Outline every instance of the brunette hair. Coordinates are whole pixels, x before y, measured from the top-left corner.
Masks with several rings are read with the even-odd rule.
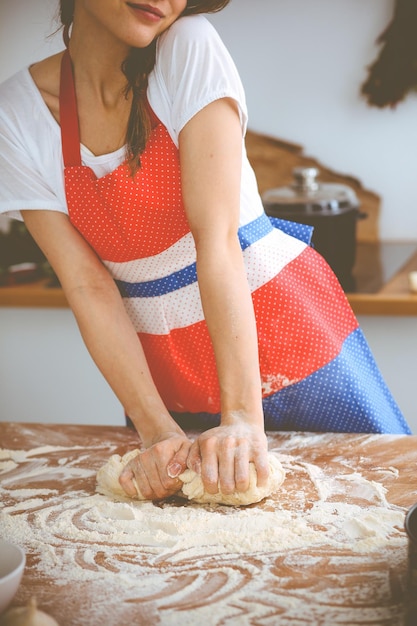
[[[126,96],[132,92],[132,105],[126,135],[126,140],[128,155],[128,160],[132,174],[140,167],[140,156],[144,149],[151,133],[151,119],[147,104],[146,94],[148,83],[148,77],[154,66],[156,55],[156,39],[147,48],[132,48],[128,56],[122,64],[122,70],[128,80],[125,92]],[[186,7],[182,14],[184,16],[205,13],[212,13],[220,11],[228,5],[231,0],[188,0]],[[75,0],[60,0],[60,19],[63,26],[69,28],[73,21]]]

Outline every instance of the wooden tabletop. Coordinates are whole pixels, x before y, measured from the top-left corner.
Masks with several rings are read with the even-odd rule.
[[[138,438],[132,429],[120,427],[2,423],[0,427],[0,535],[21,545],[27,553],[27,566],[13,605],[23,605],[35,594],[40,608],[54,616],[61,626],[175,625],[301,625],[372,624],[399,626],[405,623],[409,593],[408,542],[404,527],[405,512],[417,501],[417,436],[268,433],[269,447],[281,460],[287,474],[279,493],[252,507],[237,508],[194,505],[175,498],[161,503],[116,502],[96,493],[96,471],[112,455],[138,446]],[[181,521],[180,530],[169,521],[173,513]],[[247,536],[245,524],[256,529],[255,536]],[[199,534],[197,521],[204,519],[204,532]],[[143,533],[152,515],[151,533]],[[223,530],[217,541],[215,528]]]

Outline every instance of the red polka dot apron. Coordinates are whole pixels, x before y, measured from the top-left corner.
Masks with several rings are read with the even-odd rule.
[[[196,273],[195,247],[186,217],[182,200],[178,151],[164,125],[158,121],[141,157],[141,167],[132,178],[126,162],[101,178],[81,162],[76,99],[70,58],[67,50],[62,61],[60,102],[62,143],[65,171],[65,188],[70,220],[100,257],[117,284],[130,319],[142,344],[155,383],[168,410],[180,421],[186,416],[188,426],[205,427],[218,423],[220,410],[219,388],[213,351],[202,309]],[[239,228],[239,237],[256,314],[266,429],[377,432],[410,432],[381,376],[338,281],[326,263],[306,242],[303,227],[289,222],[275,221],[262,214]]]

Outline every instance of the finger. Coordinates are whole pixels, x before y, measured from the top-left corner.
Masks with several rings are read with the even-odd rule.
[[[167,473],[170,478],[176,478],[186,469],[187,465],[187,460],[189,452],[189,444],[185,445],[182,445],[180,449],[175,454],[170,461],[167,467]]]
[[[249,487],[250,476],[249,475],[249,446],[247,441],[241,441],[236,449],[235,454],[234,462],[235,462],[234,468],[235,476],[236,490],[243,493],[246,492]]]
[[[129,497],[133,498],[137,496],[137,490],[135,486],[133,481],[134,477],[134,473],[129,468],[125,468],[122,472],[119,477],[119,483],[123,489]]]
[[[119,482],[123,489],[124,489],[128,496],[133,498],[139,496],[138,489],[139,488],[141,497],[145,499],[151,499],[151,495],[152,491],[145,475],[141,472],[136,463],[135,466],[128,465],[122,472],[119,478]]]
[[[153,499],[162,499],[174,494],[178,492],[181,488],[183,484],[181,480],[177,477],[169,477],[167,470],[167,466],[162,468],[158,468],[161,472],[159,475],[159,479],[157,483],[155,483],[154,490],[155,495]]]
[[[260,487],[264,487],[267,483],[270,473],[270,469],[267,454],[265,453],[260,453],[254,457],[254,461],[255,467],[257,474],[257,485]]]
[[[148,482],[153,494],[151,499],[162,499],[178,491],[181,487],[182,483],[178,478],[170,478],[167,472],[167,460],[163,458],[163,455],[159,453],[156,445],[154,450],[149,450],[149,456],[144,464],[144,468]]]
[[[193,471],[197,474],[201,474],[201,460],[200,447],[197,439],[191,446],[188,452],[186,463],[187,467]]]
[[[128,464],[133,474],[135,479],[144,499],[148,500],[152,500],[164,497],[166,494],[161,482],[154,456],[151,451],[145,451]]]
[[[223,494],[231,494],[236,490],[235,473],[235,458],[237,451],[235,437],[226,437],[221,443],[219,457],[219,478],[220,488]]]
[[[204,445],[202,451],[200,445],[201,455],[201,477],[205,488],[208,493],[213,494],[218,493],[219,475],[219,461],[217,451],[217,443],[215,438],[210,438],[204,441]]]

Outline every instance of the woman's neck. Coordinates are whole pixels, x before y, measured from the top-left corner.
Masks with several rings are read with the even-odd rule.
[[[95,155],[110,154],[125,144],[126,131],[131,107],[131,94],[124,93],[127,81],[120,68],[111,67],[103,63],[98,63],[90,58],[84,64],[84,56],[79,56],[74,63],[74,69],[81,142]],[[62,52],[35,64],[30,69],[31,75],[52,115],[59,125],[60,121],[59,98],[60,71]],[[70,45],[72,57],[72,42]]]
[[[113,37],[107,30],[88,20],[75,21],[71,33],[69,48],[74,70],[74,78],[76,91],[81,142],[85,145],[96,155],[106,154],[115,151],[125,143],[126,132],[131,106],[131,94],[126,92],[128,81],[122,70],[122,64],[129,53],[129,47]]]
[[[73,65],[77,93],[83,93],[94,99],[107,109],[117,107],[124,94],[127,84],[127,80],[122,70],[122,64],[129,53],[129,47],[118,44],[113,39],[109,40],[102,36],[95,40],[93,36],[86,37],[75,28],[69,44],[69,49]]]

